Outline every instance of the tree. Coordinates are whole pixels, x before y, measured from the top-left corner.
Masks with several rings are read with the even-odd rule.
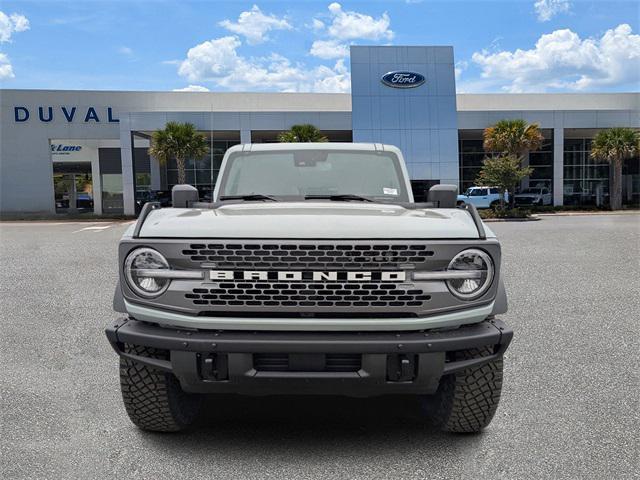
[[[186,183],[186,175],[185,168],[186,160],[190,158],[199,158],[207,154],[209,150],[208,142],[205,136],[197,131],[194,125],[188,123],[168,122],[163,130],[153,132],[151,140],[151,145],[148,151],[149,155],[155,157],[160,163],[165,164],[171,159],[175,158],[178,171],[178,183],[182,184]]]
[[[503,120],[499,121],[493,126],[485,129],[483,135],[483,149],[488,152],[493,152],[522,159],[527,152],[538,150],[542,145],[544,138],[539,128],[539,124],[529,124],[525,121],[521,119],[516,119],[512,120]]]
[[[517,160],[517,166],[521,168],[522,160],[525,155],[532,151],[538,150],[542,145],[544,138],[539,128],[539,124],[528,124],[525,120],[519,119],[514,119],[510,120],[501,120],[491,127],[486,128],[483,133],[483,147],[486,152],[492,152],[501,157],[509,157]],[[514,190],[523,178],[529,176],[534,170],[529,168],[529,173],[523,176],[520,180],[509,187],[510,197],[509,203],[512,208],[515,202]]]
[[[640,133],[628,128],[619,127],[600,131],[595,137],[591,144],[591,151],[590,156],[596,160],[609,162],[612,173],[612,186],[610,194],[610,207],[615,210],[621,208],[622,204],[622,169],[624,161],[640,155]]]
[[[521,167],[521,158],[510,155],[505,155],[485,159],[483,166],[476,180],[477,185],[496,186],[500,191],[500,198],[501,208],[504,208],[504,195],[506,190],[511,193],[510,199],[513,199],[513,192],[515,188],[526,176],[530,175],[533,169],[529,167]]]
[[[278,141],[285,143],[308,142],[328,142],[328,138],[322,134],[318,128],[310,124],[301,124],[299,125],[293,125],[288,131],[282,132],[278,135]]]

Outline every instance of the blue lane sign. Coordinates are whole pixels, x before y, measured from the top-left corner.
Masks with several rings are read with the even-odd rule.
[[[425,77],[421,74],[415,72],[405,71],[393,71],[387,73],[381,77],[381,80],[385,85],[396,88],[415,88],[425,83]]]

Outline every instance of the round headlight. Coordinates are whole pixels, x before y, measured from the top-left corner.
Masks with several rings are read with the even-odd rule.
[[[478,272],[471,278],[465,278],[448,280],[447,284],[451,292],[457,297],[464,300],[473,300],[485,293],[492,283],[494,274],[494,267],[491,258],[486,252],[476,249],[467,249],[457,254],[449,264],[448,270],[455,271],[469,271]]]
[[[127,282],[130,288],[139,296],[150,298],[155,297],[163,293],[169,286],[170,280],[166,278],[158,278],[153,276],[153,271],[169,269],[169,265],[166,259],[158,252],[150,248],[139,248],[129,253],[124,263],[124,271]]]

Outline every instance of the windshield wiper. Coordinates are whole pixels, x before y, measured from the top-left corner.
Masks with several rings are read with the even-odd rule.
[[[305,200],[314,199],[327,199],[333,201],[352,201],[373,202],[373,200],[369,198],[363,196],[352,194],[337,194],[333,195],[305,195]]]
[[[257,201],[277,201],[277,199],[271,196],[262,194],[248,194],[246,195],[235,195],[221,196],[220,199],[221,201],[230,200]]]

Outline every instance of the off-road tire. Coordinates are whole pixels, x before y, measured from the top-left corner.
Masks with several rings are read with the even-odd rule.
[[[498,201],[493,201],[492,203],[491,201],[490,207],[492,210],[496,210],[500,206],[500,202]]]
[[[196,417],[200,408],[201,396],[185,393],[174,375],[146,366],[134,361],[120,357],[120,377],[122,396],[128,416],[135,425],[144,430],[163,432],[175,432],[183,430],[190,426]],[[140,356],[167,359],[167,352],[148,347],[126,345],[125,352]]]
[[[490,424],[499,403],[501,392],[503,376],[503,359],[499,358],[486,364],[446,376],[441,379],[439,389],[431,401],[427,412],[433,423],[443,431],[463,433],[477,433]],[[492,348],[463,350],[455,353],[456,360],[465,360],[493,354]]]

